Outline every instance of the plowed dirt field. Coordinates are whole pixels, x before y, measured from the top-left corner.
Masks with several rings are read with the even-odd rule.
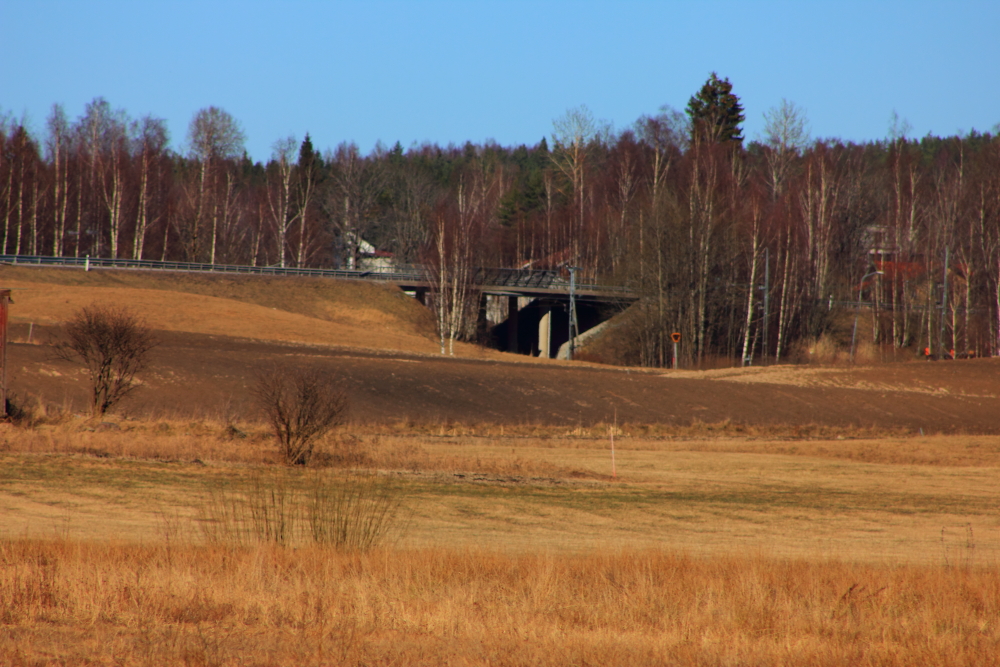
[[[456,347],[457,357],[440,356],[429,311],[391,286],[308,278],[220,277],[198,274],[0,267],[0,287],[13,287],[8,376],[14,393],[82,412],[88,402],[83,368],[53,358],[49,343],[59,336],[59,324],[88,303],[126,305],[148,322],[160,341],[140,389],[119,409],[126,413],[242,418],[250,415],[248,389],[257,365],[277,363],[321,366],[340,377],[351,394],[353,421],[395,421],[583,425],[609,421],[687,425],[693,423],[881,428],[944,433],[1000,433],[1000,359],[900,363],[872,367],[840,368],[793,366],[705,371],[640,370],[536,359],[461,344]]]
[[[591,424],[597,422],[691,424],[729,421],[736,424],[880,428],[945,433],[1000,433],[1000,359],[928,363],[911,363],[852,369],[792,367],[721,371],[650,371],[538,361],[514,355],[498,355],[491,359],[453,358],[386,350],[289,344],[182,332],[157,331],[160,342],[141,387],[121,408],[126,414],[249,417],[249,388],[256,365],[278,363],[321,366],[342,378],[351,395],[351,420],[389,422],[395,421],[489,423]],[[48,345],[13,343],[9,350],[13,391],[79,411],[86,405],[86,378],[80,367],[53,358]],[[45,340],[57,331],[35,325],[32,340]],[[28,325],[16,324],[11,328],[15,340],[26,340]]]

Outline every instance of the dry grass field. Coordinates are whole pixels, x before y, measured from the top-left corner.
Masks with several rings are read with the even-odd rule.
[[[119,421],[117,429],[67,417],[30,428],[6,427],[0,466],[0,651],[6,664],[99,664],[298,665],[302,664],[637,665],[990,665],[1000,645],[1000,438],[993,436],[884,437],[869,439],[802,440],[717,436],[704,428],[673,435],[633,435],[628,427],[616,429],[616,478],[611,478],[610,427],[583,429],[391,425],[335,434],[325,442],[327,467],[288,469],[276,464],[273,446],[259,424]],[[294,487],[317,477],[335,483],[357,468],[376,471],[404,505],[397,522],[380,547],[362,554],[309,543],[219,544],[204,531],[213,490],[266,471]]]
[[[12,371],[15,391],[30,415],[18,424],[0,424],[0,665],[752,665],[995,665],[1000,651],[1000,384],[995,360],[850,368],[800,367],[665,372],[547,363],[463,346],[459,360],[438,360],[425,312],[397,292],[376,286],[289,279],[232,279],[0,267],[3,284],[14,288]],[[126,303],[146,317],[162,340],[136,399],[100,422],[80,415],[82,377],[76,368],[53,361],[43,342],[74,309],[95,301]],[[283,467],[270,435],[244,400],[249,368],[260,360],[318,365],[342,377],[355,405],[349,423],[321,441],[321,454],[309,466]],[[382,499],[392,521],[378,534],[365,522]],[[369,550],[336,539],[340,531],[379,538]]]
[[[545,553],[515,554],[442,548],[345,554],[312,548],[296,550],[266,547],[244,549],[56,540],[0,542],[0,645],[8,665],[112,665],[793,665],[828,666],[855,665],[994,665],[997,653],[998,582],[995,568],[972,566],[859,565],[833,561],[782,560],[743,554],[705,558],[660,551],[619,551],[573,555]]]
[[[95,302],[127,306],[143,318],[154,329],[261,340],[430,354],[436,351],[431,313],[394,287],[362,282],[348,283],[323,279],[244,276],[210,276],[173,272],[157,273],[115,270],[42,269],[5,266],[0,267],[0,283],[13,290],[12,321],[45,325],[59,324],[77,309]],[[465,344],[458,346],[458,355],[483,356],[479,348]]]

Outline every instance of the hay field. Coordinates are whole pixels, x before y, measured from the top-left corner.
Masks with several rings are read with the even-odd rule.
[[[437,364],[426,312],[402,294],[378,286],[305,281],[0,268],[0,280],[13,288],[18,336],[28,324],[52,325],[93,300],[133,306],[167,339],[145,388],[157,410],[123,410],[100,423],[74,414],[71,400],[58,401],[77,370],[54,366],[41,345],[16,345],[16,380],[34,403],[21,425],[0,424],[0,665],[859,665],[993,665],[1000,648],[1000,436],[960,432],[997,433],[995,362],[868,368],[641,372],[500,361],[506,355],[463,347],[464,360]],[[267,429],[221,399],[245,392],[246,367],[267,356],[310,360],[345,376],[362,408],[350,424],[325,438],[315,466],[282,467]],[[339,549],[306,531],[311,489],[348,488],[354,478],[371,480],[403,506],[382,542],[370,551]],[[226,510],[243,503],[300,527],[277,540],[232,539]],[[493,405],[546,418],[537,422],[486,417]],[[787,404],[790,420],[748,419]],[[672,422],[656,418],[663,403],[691,419]],[[236,338],[309,344],[312,348],[240,342]],[[181,409],[180,392],[204,410]],[[598,422],[605,401],[615,425]],[[919,422],[947,435],[919,435]],[[646,417],[620,424],[629,408]],[[396,351],[365,354],[333,347]]]
[[[327,468],[289,469],[276,465],[272,443],[260,425],[203,421],[120,421],[116,428],[62,416],[28,428],[4,427],[0,472],[0,650],[7,664],[527,664],[832,665],[989,664],[1000,642],[1000,486],[1000,438],[990,436],[885,437],[872,439],[801,440],[649,434],[631,427],[576,429],[440,425],[356,427],[327,439]],[[238,546],[212,543],[201,528],[211,488],[267,470],[295,484],[318,475],[335,481],[349,468],[375,471],[401,495],[406,511],[382,547],[361,555],[308,544]],[[611,478],[610,431],[616,432],[615,478]]]
[[[464,548],[487,545],[503,551],[578,551],[629,548],[677,549],[702,555],[749,551],[777,557],[836,558],[870,562],[941,563],[973,533],[977,558],[1000,562],[1000,484],[1000,438],[993,436],[886,437],[875,439],[801,440],[718,437],[668,438],[617,434],[614,479],[608,436],[548,428],[525,434],[486,427],[476,430],[442,427],[434,434],[396,426],[354,428],[326,439],[332,472],[346,467],[376,470],[399,484],[412,512],[398,546]],[[0,530],[10,536],[155,539],[165,512],[184,519],[192,540],[200,538],[195,519],[207,483],[277,466],[276,452],[261,425],[239,424],[240,438],[230,436],[224,423],[122,421],[115,430],[96,430],[88,421],[76,417],[63,423],[23,430],[5,426],[0,481]],[[307,471],[289,470],[291,477]]]
[[[621,551],[575,555],[507,554],[481,550],[428,549],[344,554],[313,548],[295,550],[267,547],[236,549],[159,544],[88,543],[58,540],[0,542],[0,645],[6,664],[115,665],[579,665],[783,665],[788,666],[993,665],[997,654],[998,581],[996,568],[862,565],[831,561],[780,560],[743,554],[704,558],[659,551]]]

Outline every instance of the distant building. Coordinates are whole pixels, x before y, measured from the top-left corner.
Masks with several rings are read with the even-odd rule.
[[[351,270],[359,270],[375,272],[392,272],[395,268],[395,259],[393,253],[377,249],[370,243],[352,232],[348,232],[342,236],[342,254],[343,258],[342,267]]]

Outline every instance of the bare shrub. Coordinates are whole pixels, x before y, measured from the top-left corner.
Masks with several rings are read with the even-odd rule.
[[[303,524],[301,513],[303,504],[300,491],[289,483],[283,475],[255,473],[247,480],[235,483],[224,483],[209,488],[209,496],[202,510],[203,517],[202,526],[205,536],[212,543],[245,546],[263,543],[273,543],[283,547],[298,542]]]
[[[303,477],[277,471],[253,473],[248,479],[218,483],[209,487],[206,501],[200,509],[202,532],[209,543],[242,547],[264,544],[291,546],[313,543],[330,546],[339,551],[367,551],[382,542],[395,527],[402,505],[402,492],[390,479],[369,473],[347,473],[335,474],[315,472]]]
[[[38,401],[30,397],[22,397],[15,393],[9,393],[6,402],[6,407],[5,411],[6,417],[5,421],[17,426],[28,428],[36,426],[39,421],[39,408]]]
[[[301,369],[273,366],[258,370],[252,390],[253,395],[278,441],[283,459],[288,464],[307,464],[313,453],[316,440],[332,428],[342,423],[347,409],[348,402],[346,393],[332,377],[314,368]]]
[[[378,545],[387,535],[394,526],[402,505],[402,496],[398,487],[386,478],[374,474],[358,473],[349,473],[335,476],[315,476],[309,492],[309,504],[306,512],[312,536],[316,543],[329,545],[341,551],[366,551]]]
[[[67,361],[83,363],[88,369],[91,385],[91,411],[94,416],[101,416],[136,389],[135,376],[147,366],[150,352],[157,343],[151,331],[139,317],[127,308],[93,304],[83,308],[72,316],[62,328],[66,339],[54,345],[56,357]]]

